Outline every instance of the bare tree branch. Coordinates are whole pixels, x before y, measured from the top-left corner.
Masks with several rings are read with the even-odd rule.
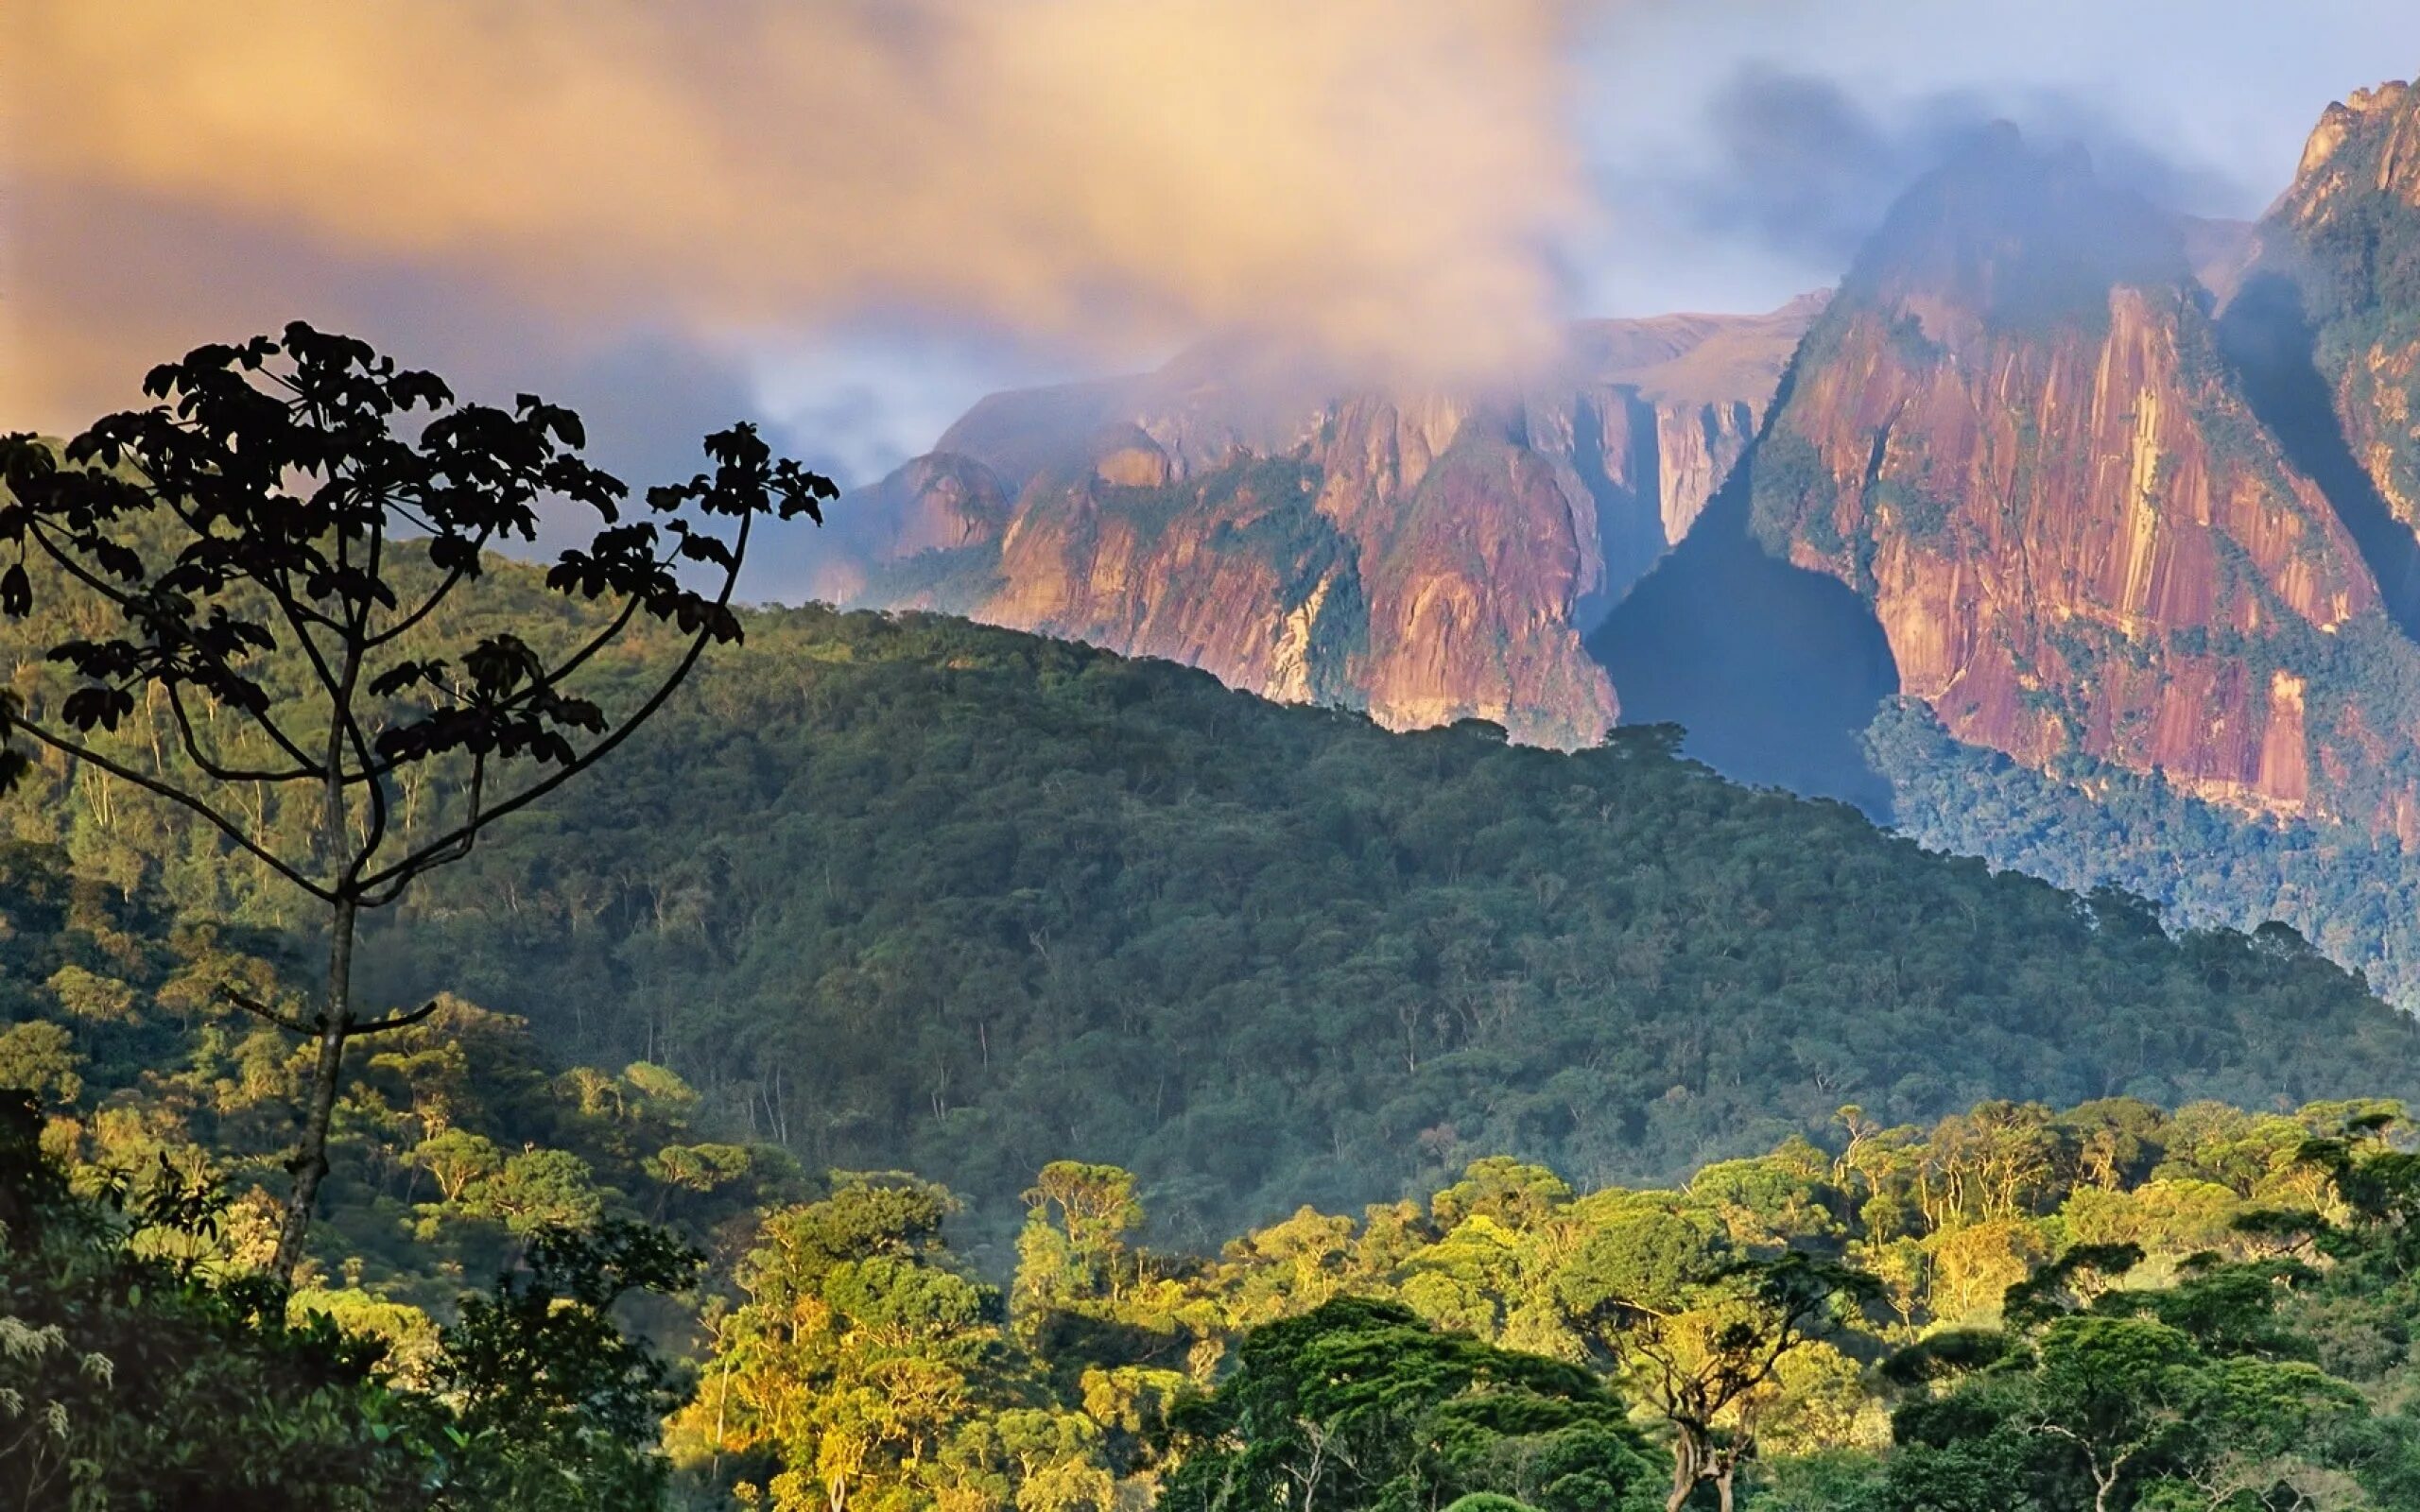
[[[318,1035],[323,1025],[316,1020],[307,1022],[227,987],[220,987],[219,995],[233,1005],[300,1036],[306,1038]]]
[[[409,878],[457,844],[462,848],[455,855],[467,855],[478,833],[495,820],[527,806],[602,759],[649,719],[680,687],[711,639],[711,628],[700,628],[681,662],[637,711],[597,743],[520,794],[482,813],[475,809],[462,826],[359,882],[365,890]],[[736,584],[736,570],[728,573],[715,606],[726,610]],[[738,533],[738,552],[743,555],[752,518],[743,515]]]
[[[367,639],[365,645],[371,649],[379,648],[399,639],[432,613],[469,575],[467,567],[457,567],[450,570],[444,578],[417,608],[395,623]],[[483,529],[472,541],[471,548],[474,559],[483,553],[493,535],[493,528]]]
[[[51,731],[19,713],[10,717],[10,729],[24,730],[45,745],[78,760],[87,762],[160,797],[164,798],[198,815],[297,886],[323,902],[335,902],[337,894],[314,881],[244,834],[240,828],[199,799],[133,769],[79,743]]]
[[[184,750],[197,766],[216,780],[226,782],[281,782],[323,776],[318,767],[289,747],[289,753],[305,764],[291,770],[278,771],[229,767],[206,755],[202,750],[192,720],[182,702],[180,683],[169,681],[165,685],[172,713]],[[270,729],[271,737],[285,745],[283,731]],[[248,715],[268,730],[268,721]]]
[[[354,1037],[377,1034],[404,1028],[424,1022],[435,1013],[440,1005],[438,1001],[432,1000],[420,1007],[408,1011],[392,1014],[383,1018],[356,1022],[351,1026],[350,1033]]]
[[[135,598],[87,569],[50,541],[39,518],[28,522],[27,532],[54,561],[91,590],[109,599],[123,610],[131,610]]]

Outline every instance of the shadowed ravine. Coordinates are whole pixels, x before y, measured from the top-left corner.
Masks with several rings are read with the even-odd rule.
[[[1890,817],[1891,789],[1866,762],[1860,738],[1879,701],[1898,692],[1897,665],[1869,607],[1847,586],[1769,556],[1748,533],[1754,450],[1750,451],[1685,541],[1635,588],[1587,643],[1615,683],[1625,724],[1673,723],[1687,728],[1686,751],[1735,780],[1846,800],[1880,822]]]
[[[2317,485],[2348,531],[2379,587],[2384,610],[2404,633],[2420,638],[2420,537],[2393,515],[2384,498],[2347,445],[2326,385],[2314,361],[2315,337],[2294,283],[2273,272],[2249,279],[2218,322],[2221,347],[2256,417],[2278,440],[2289,460]]]

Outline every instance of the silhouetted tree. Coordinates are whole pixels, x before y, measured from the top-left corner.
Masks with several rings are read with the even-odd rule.
[[[330,951],[321,1000],[305,1013],[230,992],[241,1007],[318,1043],[274,1271],[289,1278],[303,1251],[348,1041],[417,1022],[435,1006],[363,1019],[350,991],[356,925],[361,913],[393,903],[426,871],[468,855],[482,832],[601,760],[663,706],[710,644],[741,638],[730,603],[752,526],[762,514],[816,518],[834,484],[770,451],[747,423],[704,438],[712,471],[646,493],[654,519],[620,520],[627,486],[581,458],[585,433],[573,412],[522,394],[510,411],[458,402],[441,379],[398,366],[362,342],[297,323],[240,346],[206,345],[147,374],[151,407],[108,415],[59,451],[26,434],[0,438],[0,550],[15,549],[0,578],[0,610],[24,618],[41,593],[75,596],[79,634],[47,649],[75,683],[55,701],[0,693],[0,743],[19,735],[183,807],[327,910]],[[563,551],[544,580],[554,593],[606,605],[551,627],[479,632],[468,618],[492,544],[536,539],[544,501],[602,521],[587,545]],[[636,688],[608,654],[643,614],[675,627],[688,644]],[[318,808],[301,839],[279,835],[260,819],[268,795],[291,790]],[[24,776],[29,757],[0,751],[0,786]],[[618,683],[627,694],[610,713],[598,686]],[[251,821],[232,805],[249,791]]]

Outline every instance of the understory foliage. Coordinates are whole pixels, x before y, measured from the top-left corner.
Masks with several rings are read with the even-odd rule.
[[[223,1242],[224,1194],[164,1163],[144,1182],[116,1170],[70,1169],[43,1148],[43,1125],[26,1093],[0,1095],[0,1498],[18,1507],[341,1509],[406,1506],[631,1511],[660,1506],[668,1467],[649,1450],[654,1420],[676,1401],[667,1366],[619,1332],[608,1310],[633,1287],[676,1291],[692,1284],[700,1256],[666,1234],[610,1224],[590,1234],[541,1229],[490,1295],[464,1297],[457,1320],[440,1328],[407,1306],[295,1294],[263,1268],[230,1262]]]
[[[550,1062],[523,1022],[443,995],[426,1019],[392,1033],[350,1065],[333,1117],[332,1173],[297,1280],[303,1296],[343,1307],[378,1296],[422,1307],[441,1306],[513,1262],[535,1233],[552,1228],[586,1230],[604,1221],[669,1224],[700,1242],[801,1188],[797,1162],[777,1148],[706,1140],[692,1126],[697,1095],[665,1068],[635,1062],[617,1072]],[[229,1194],[216,1226],[223,1259],[239,1266],[267,1266],[273,1255],[293,1118],[310,1085],[311,1051],[230,1005],[220,985],[268,992],[279,978],[285,942],[273,934],[194,922],[64,869],[55,852],[35,846],[0,845],[0,1086],[35,1093],[50,1111],[44,1144],[93,1191],[112,1172],[176,1177]]]

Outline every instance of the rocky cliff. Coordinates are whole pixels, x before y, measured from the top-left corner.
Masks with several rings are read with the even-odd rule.
[[[2411,784],[2399,772],[2415,735],[2358,660],[2401,668],[2411,649],[2385,627],[2364,553],[2329,500],[2264,423],[2225,352],[2178,223],[2099,181],[2081,154],[2041,154],[2002,130],[1920,183],[1894,210],[1805,343],[1754,464],[1753,527],[1768,549],[1851,586],[1873,606],[1907,693],[1927,700],[1955,737],[2046,767],[2078,755],[2167,777],[2176,788],[2240,809],[2283,814],[2348,812],[2407,825]]]
[[[2308,142],[2294,182],[2273,208],[2262,225],[2263,263],[2299,285],[2315,327],[2317,363],[2331,385],[2337,415],[2352,453],[2396,520],[2420,529],[2420,90],[2394,81],[2329,105]]]
[[[1577,326],[1562,369],[1516,392],[1415,393],[1344,389],[1257,351],[1206,348],[1145,377],[994,396],[976,406],[925,456],[834,509],[835,541],[805,591],[844,604],[945,609],[1001,625],[1188,662],[1268,697],[1359,707],[1396,729],[1485,717],[1525,741],[1574,747],[1598,741],[1617,713],[1616,692],[1582,639],[1691,526],[1751,441],[1789,352],[1822,301],[1811,299],[1758,318],[1686,316]]]

